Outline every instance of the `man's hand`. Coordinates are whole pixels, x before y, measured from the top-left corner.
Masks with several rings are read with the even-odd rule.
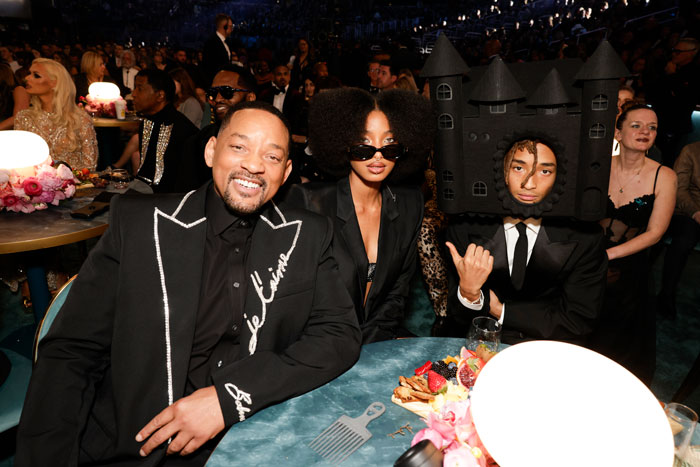
[[[213,385],[199,390],[179,400],[156,415],[136,436],[136,441],[141,442],[150,437],[146,443],[141,447],[140,455],[147,456],[157,447],[172,437],[173,438],[167,450],[167,454],[179,453],[181,456],[191,454],[203,444],[215,436],[225,428],[224,421],[216,391]]]
[[[493,290],[490,290],[490,304],[489,313],[493,316],[498,320],[500,320],[502,314],[503,306],[499,299],[496,295]]]
[[[700,224],[700,211],[695,211],[697,212],[693,213],[692,218],[696,223]]]
[[[479,298],[481,289],[492,270],[494,260],[489,251],[473,243],[469,244],[464,256],[460,256],[455,247],[451,242],[445,242],[449,249],[460,279],[459,287],[462,294],[465,298],[471,301],[475,301]]]

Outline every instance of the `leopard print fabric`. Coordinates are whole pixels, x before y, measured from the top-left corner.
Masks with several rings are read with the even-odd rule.
[[[436,178],[433,170],[427,169],[425,175],[432,198],[426,202],[423,219],[418,240],[418,255],[424,280],[428,288],[428,294],[436,316],[441,317],[447,316],[448,283],[447,278],[447,268],[439,246],[439,234],[446,228],[447,222],[446,216],[437,206]]]

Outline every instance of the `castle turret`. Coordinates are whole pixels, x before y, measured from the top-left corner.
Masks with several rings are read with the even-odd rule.
[[[578,186],[583,188],[579,206],[577,206],[577,217],[586,220],[598,220],[604,216],[606,206],[611,152],[617,108],[617,98],[619,78],[629,75],[629,71],[612,47],[607,41],[603,41],[579,71],[574,79],[582,82],[580,139],[579,153],[588,157],[581,157],[578,169]]]
[[[495,57],[484,74],[474,88],[468,99],[479,103],[481,116],[486,112],[495,115],[513,114],[517,112],[517,101],[526,97],[526,94],[508,68],[500,57]]]
[[[461,176],[463,169],[461,163],[463,158],[462,149],[463,121],[463,90],[462,77],[470,70],[459,53],[443,33],[437,39],[432,52],[422,69],[421,76],[429,79],[431,99],[434,104],[437,116],[437,133],[435,149],[436,159],[436,166],[442,168],[437,174],[439,197],[442,209],[451,210],[443,202],[448,204],[455,199],[456,187],[462,183]]]
[[[566,106],[575,103],[569,95],[559,73],[556,68],[552,68],[551,70],[531,96],[528,97],[527,106],[537,108],[538,115],[556,115],[564,111]]]

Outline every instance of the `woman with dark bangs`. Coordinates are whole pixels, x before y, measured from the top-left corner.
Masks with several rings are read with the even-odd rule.
[[[287,203],[298,205],[327,216],[334,222],[334,237],[333,250],[344,282],[354,302],[363,334],[363,344],[408,335],[401,327],[410,280],[414,272],[417,255],[417,238],[422,221],[424,200],[418,188],[389,186],[388,181],[397,182],[423,170],[432,144],[434,122],[430,102],[417,94],[399,90],[386,91],[375,96],[356,88],[342,88],[319,93],[311,100],[309,116],[309,142],[314,158],[320,169],[341,179],[336,183],[293,185],[287,198]]]

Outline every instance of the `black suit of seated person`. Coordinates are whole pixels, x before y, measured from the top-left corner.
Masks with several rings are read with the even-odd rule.
[[[474,315],[492,316],[503,324],[502,340],[509,344],[536,339],[560,340],[583,345],[594,328],[601,312],[606,281],[607,261],[601,228],[596,224],[585,224],[563,219],[541,218],[542,212],[558,199],[565,176],[558,173],[558,157],[549,145],[533,138],[515,142],[503,157],[502,188],[501,199],[513,215],[506,217],[471,218],[465,215],[451,219],[447,233],[452,259],[448,313],[451,319],[462,325],[450,328],[450,321],[441,324],[441,332],[464,336]]]
[[[363,336],[363,344],[405,336],[406,331],[402,328],[410,282],[415,270],[417,255],[417,239],[423,215],[423,196],[417,188],[382,186],[381,227],[378,246],[378,257],[376,271],[365,302],[367,279],[368,261],[351,194],[349,181],[346,177],[335,183],[313,183],[292,185],[285,199],[285,205],[302,207],[331,218],[334,225],[333,250],[343,282],[353,300]]]
[[[341,282],[331,250],[332,226],[329,220],[305,210],[280,209],[270,200],[291,170],[288,154],[289,131],[278,111],[264,103],[242,103],[222,125],[231,125],[229,136],[207,146],[206,156],[215,180],[190,193],[114,197],[111,205],[109,228],[88,257],[47,336],[42,340],[20,421],[15,462],[17,466],[96,465],[125,466],[203,465],[226,428],[245,420],[267,406],[304,393],[330,381],[351,366],[360,354],[360,333],[351,300]]]
[[[513,285],[509,269],[503,219],[499,217],[473,218],[463,216],[451,220],[447,233],[448,240],[454,244],[462,256],[470,242],[489,250],[494,259],[493,269],[483,287],[484,304],[481,311],[473,311],[464,306],[457,297],[458,278],[453,265],[450,269],[450,293],[448,305],[449,316],[459,324],[451,329],[446,323],[443,333],[460,337],[465,337],[472,318],[478,315],[489,316],[491,290],[505,306],[502,341],[511,344],[536,339],[547,339],[565,341],[584,346],[599,317],[604,296],[607,265],[601,229],[597,225],[560,219],[543,219],[526,269],[524,283],[519,291]]]

